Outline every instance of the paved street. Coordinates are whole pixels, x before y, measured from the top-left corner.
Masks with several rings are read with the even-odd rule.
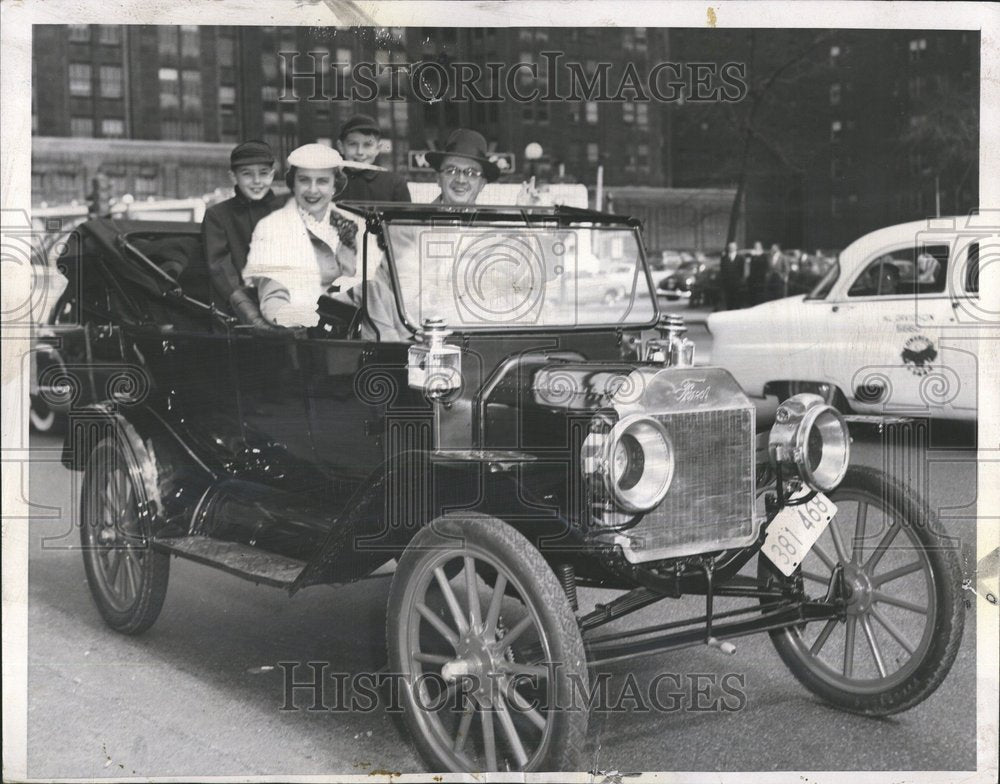
[[[283,711],[283,674],[278,662],[301,662],[296,679],[308,679],[307,661],[329,662],[328,673],[371,673],[384,663],[384,615],[389,579],[381,578],[338,589],[312,588],[290,600],[282,591],[255,585],[186,561],[174,559],[166,604],[157,624],[141,638],[119,636],[104,626],[89,595],[79,552],[75,550],[75,476],[53,461],[32,464],[30,497],[39,514],[30,524],[28,762],[31,777],[260,775],[419,771],[422,767],[409,737],[381,707],[368,712],[308,711],[312,699],[304,690],[296,693],[297,710]],[[782,665],[765,634],[739,640],[735,657],[702,647],[610,666],[610,694],[620,694],[631,675],[643,690],[660,674],[676,675],[689,691],[671,712],[594,712],[588,738],[588,768],[604,770],[967,769],[975,766],[975,612],[971,612],[957,663],[941,689],[929,700],[908,713],[886,720],[865,719],[835,711],[807,693]],[[975,454],[954,439],[920,460],[911,448],[887,454],[876,439],[855,442],[855,459],[868,465],[912,466],[951,531],[968,539],[975,529]],[[695,711],[690,687],[700,677],[716,699],[727,675],[745,697],[734,711]],[[650,608],[628,620],[628,624],[649,624],[701,613],[701,601],[689,599]],[[58,438],[34,437],[34,447],[56,449]],[[606,592],[586,591],[584,601],[608,600]],[[691,327],[695,340],[708,349],[707,333]],[[331,677],[325,703],[337,700]]]

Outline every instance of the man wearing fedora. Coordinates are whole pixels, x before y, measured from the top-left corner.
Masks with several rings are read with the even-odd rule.
[[[263,321],[259,310],[243,287],[242,272],[246,265],[251,236],[258,222],[282,206],[284,199],[276,196],[270,188],[275,175],[275,159],[269,144],[258,140],[249,140],[241,143],[232,150],[230,157],[230,177],[234,186],[234,196],[209,208],[206,212],[202,223],[202,245],[212,284],[213,300],[219,308],[232,311],[242,323],[261,326]]]
[[[347,185],[339,197],[339,201],[386,201],[411,202],[411,197],[405,179],[400,175],[389,171],[377,170],[347,169]],[[381,137],[381,130],[373,118],[364,114],[356,114],[347,120],[341,130],[337,146],[345,160],[358,163],[375,164],[379,154],[379,144]]]
[[[449,137],[443,149],[426,153],[426,160],[438,173],[438,182],[442,193],[434,202],[452,205],[474,205],[486,182],[495,182],[501,173],[498,167],[489,157],[485,138],[477,132],[467,129],[457,129]]]
[[[374,164],[345,161],[339,152],[325,145],[312,143],[301,146],[289,154],[286,181],[293,197],[281,208],[260,221],[254,229],[244,276],[257,284],[261,312],[267,321],[282,326],[312,326],[318,322],[317,301],[339,279],[353,277],[356,273],[358,219],[338,209],[333,201],[345,184],[343,169],[375,170]]]

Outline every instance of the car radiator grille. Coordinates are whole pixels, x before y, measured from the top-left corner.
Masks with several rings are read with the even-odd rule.
[[[755,448],[755,413],[753,407],[654,416],[665,426],[672,440],[675,456],[675,472],[671,486],[663,502],[628,531],[634,550],[630,559],[643,561],[675,555],[712,551],[724,543],[734,547],[735,540],[746,540],[754,536],[753,517],[755,502],[754,474]]]

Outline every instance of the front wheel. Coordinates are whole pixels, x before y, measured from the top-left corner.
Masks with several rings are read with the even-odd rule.
[[[965,624],[957,540],[939,534],[937,520],[910,489],[872,468],[851,467],[839,487],[829,494],[838,511],[800,566],[806,594],[815,601],[831,595],[841,603],[841,617],[772,631],[771,640],[794,676],[810,691],[844,710],[872,716],[887,716],[907,710],[930,696],[943,682],[956,657]],[[762,583],[783,585],[785,579],[762,554],[758,559],[758,575]]]
[[[467,514],[441,517],[415,536],[400,560],[393,579],[388,607],[387,633],[391,671],[400,675],[404,719],[429,769],[470,772],[576,770],[586,736],[588,680],[584,650],[577,623],[566,596],[551,568],[526,538],[502,521],[479,515]]]
[[[106,623],[117,631],[127,634],[138,634],[149,628],[159,616],[166,593],[170,563],[168,555],[153,551],[150,540],[148,499],[135,458],[130,448],[119,438],[113,436],[101,441],[89,456],[84,473],[81,501],[81,542],[86,576],[95,602]]]

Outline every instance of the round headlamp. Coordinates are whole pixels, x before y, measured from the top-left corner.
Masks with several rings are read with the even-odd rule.
[[[591,433],[583,444],[582,463],[584,473],[599,478],[605,490],[618,508],[633,513],[649,511],[662,501],[670,486],[675,468],[673,444],[662,424],[643,415],[632,415],[615,424],[607,433]]]
[[[776,414],[776,422],[769,435],[769,452],[773,463],[785,469],[786,474],[796,475],[811,489],[825,492],[834,489],[845,476],[850,457],[850,439],[847,425],[842,415],[818,395],[803,393],[793,396],[779,405]]]

